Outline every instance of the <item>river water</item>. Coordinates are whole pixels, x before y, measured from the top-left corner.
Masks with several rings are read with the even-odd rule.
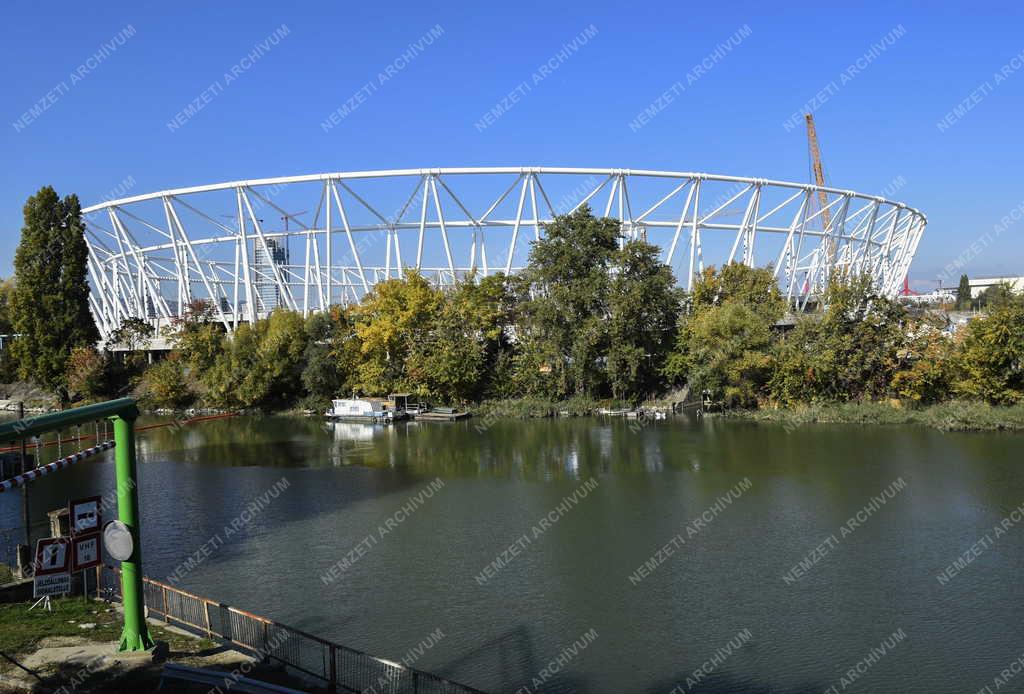
[[[390,428],[282,417],[241,417],[141,433],[139,439],[145,573],[161,579],[174,575],[182,588],[250,610],[358,649],[397,660],[433,634],[435,644],[414,665],[492,692],[517,692],[702,692],[979,692],[1024,653],[1024,526],[1019,509],[1024,501],[1024,436],[1006,434],[948,434],[916,427],[807,426],[790,430],[776,425],[677,418],[647,423],[594,419],[399,424]],[[65,504],[68,497],[103,493],[114,487],[112,453],[36,482],[31,495],[35,515]],[[0,526],[18,525],[20,496],[0,496]],[[1001,690],[1024,691],[1024,673]]]

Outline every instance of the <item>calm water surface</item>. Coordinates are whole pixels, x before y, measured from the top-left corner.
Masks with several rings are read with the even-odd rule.
[[[921,428],[815,426],[788,431],[775,426],[679,419],[643,425],[593,419],[500,422],[480,432],[481,420],[450,424],[405,424],[387,428],[279,417],[233,419],[143,433],[139,441],[145,572],[163,579],[213,536],[224,543],[179,581],[183,588],[260,613],[376,655],[397,659],[438,628],[445,636],[416,666],[498,693],[524,688],[569,645],[591,630],[598,635],[539,690],[553,692],[669,692],[676,684],[695,692],[824,692],[850,669],[899,629],[906,637],[845,690],[863,692],[977,692],[1024,652],[1024,527],[1012,527],[944,586],[936,576],[1024,502],[1024,436],[1002,434],[945,434]],[[113,487],[112,454],[37,482],[33,490],[33,512],[62,506],[69,496],[102,493]],[[686,687],[686,678],[746,628],[752,637],[695,687]],[[537,538],[532,528],[592,477],[597,486]],[[289,486],[229,537],[224,529],[283,477]],[[744,479],[751,486],[694,535],[685,529]],[[680,532],[686,540],[642,581],[631,582],[629,576]],[[839,529],[891,484],[905,486],[844,537]],[[502,570],[482,584],[475,577],[525,533],[530,539]],[[794,582],[782,577],[833,535],[839,540]],[[327,586],[320,577],[362,543],[367,551]],[[17,525],[20,498],[0,495],[0,526]],[[403,520],[400,509],[431,483],[444,485]]]

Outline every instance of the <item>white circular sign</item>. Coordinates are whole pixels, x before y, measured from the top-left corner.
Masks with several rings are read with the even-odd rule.
[[[129,559],[133,553],[134,545],[130,529],[122,522],[118,520],[114,520],[105,524],[103,532],[103,543],[109,555],[114,559],[118,561],[125,561]]]

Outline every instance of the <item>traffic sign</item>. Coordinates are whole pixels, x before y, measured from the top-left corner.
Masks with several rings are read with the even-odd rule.
[[[34,564],[33,595],[37,598],[45,598],[70,592],[70,548],[67,538],[57,538],[38,539]]]
[[[100,565],[101,561],[101,535],[99,532],[77,535],[72,541],[72,571],[76,572],[91,568]]]
[[[101,527],[101,512],[100,507],[101,497],[94,496],[71,501],[69,505],[69,513],[71,532],[72,536],[99,531]]]
[[[54,575],[68,572],[70,568],[70,556],[67,538],[57,538],[38,539],[34,567],[34,576]]]

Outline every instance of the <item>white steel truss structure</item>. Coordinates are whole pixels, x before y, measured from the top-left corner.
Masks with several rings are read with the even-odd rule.
[[[159,328],[176,318],[191,300],[205,299],[229,333],[242,321],[254,321],[279,305],[307,314],[335,304],[357,301],[376,284],[413,268],[440,285],[450,285],[464,277],[516,272],[526,264],[530,247],[553,217],[589,205],[595,214],[620,219],[623,240],[642,238],[661,247],[662,257],[688,289],[706,266],[735,262],[770,267],[787,297],[799,307],[821,291],[830,277],[869,274],[882,294],[897,294],[925,229],[926,215],[901,203],[850,191],[799,183],[697,173],[618,169],[492,167],[389,170],[331,173],[231,182],[170,190],[109,201],[86,208],[91,307],[104,340],[128,317],[144,318]]]

